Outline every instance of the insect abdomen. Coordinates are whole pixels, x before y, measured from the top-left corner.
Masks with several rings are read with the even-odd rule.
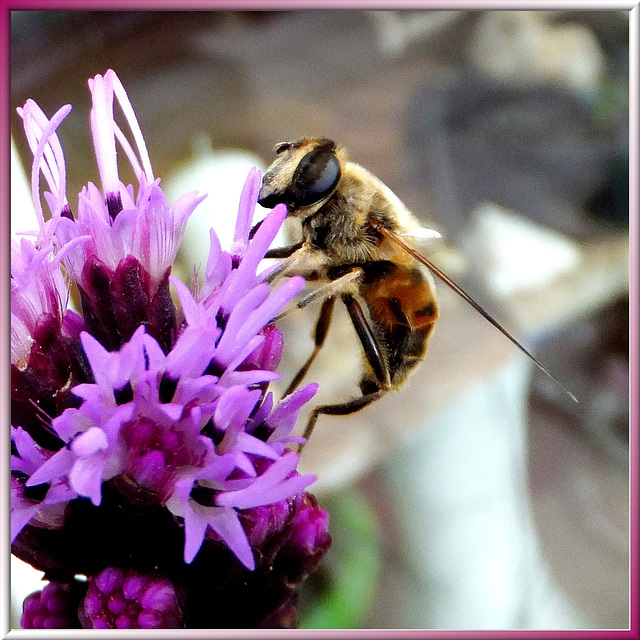
[[[391,385],[396,388],[402,384],[417,364],[425,357],[429,335],[437,317],[437,306],[435,296],[430,283],[419,268],[400,266],[390,262],[377,263],[366,270],[361,293],[368,307],[371,319],[385,347],[385,352]]]

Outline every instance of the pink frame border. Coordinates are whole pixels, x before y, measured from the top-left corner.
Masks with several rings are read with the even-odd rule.
[[[640,8],[632,2],[566,1],[539,0],[535,2],[500,0],[485,3],[480,0],[442,2],[419,0],[401,0],[396,3],[389,0],[313,0],[307,3],[300,0],[239,0],[235,2],[208,0],[83,0],[0,0],[0,90],[3,98],[0,102],[0,195],[0,218],[3,222],[2,228],[0,298],[8,302],[0,319],[3,338],[0,342],[0,399],[6,426],[10,422],[8,397],[9,329],[9,253],[8,246],[10,215],[9,207],[10,195],[9,164],[10,142],[9,111],[10,75],[9,71],[10,15],[11,10],[198,10],[233,9],[256,10],[323,9],[490,9],[598,9],[630,11],[630,175],[640,175],[637,115],[640,111],[638,81],[639,53]],[[283,636],[306,638],[327,638],[347,636],[357,638],[444,638],[452,640],[466,638],[640,638],[638,602],[638,582],[640,573],[638,551],[638,528],[640,496],[638,489],[638,474],[640,459],[638,396],[637,391],[630,396],[630,630],[533,631],[377,630],[297,630],[284,632],[280,630],[183,630],[179,632],[181,638],[279,638]],[[630,180],[630,389],[637,389],[639,368],[638,355],[640,324],[638,285],[640,270],[639,186],[637,180]],[[32,631],[10,630],[10,604],[9,571],[4,570],[0,585],[0,632],[5,636],[29,638],[59,638],[109,636],[124,638],[141,636],[167,638],[177,637],[174,629],[151,632],[101,631]],[[9,475],[3,472],[0,476],[1,494],[6,501],[1,511],[0,546],[8,567],[9,531]],[[1,438],[0,443],[3,463],[9,459],[8,438]]]

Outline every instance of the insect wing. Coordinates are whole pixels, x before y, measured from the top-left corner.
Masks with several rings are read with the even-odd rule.
[[[513,336],[496,320],[487,312],[468,294],[455,282],[422,254],[407,243],[400,234],[381,226],[377,229],[381,234],[404,249],[409,254],[429,269],[448,286],[452,289],[474,308],[481,315],[496,328],[535,363],[537,367],[552,379],[577,403],[578,401],[574,394],[567,389]]]

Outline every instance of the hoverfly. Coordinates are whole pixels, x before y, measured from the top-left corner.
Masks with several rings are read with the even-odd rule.
[[[285,259],[269,277],[300,275],[323,286],[297,302],[299,309],[318,298],[323,299],[314,332],[314,349],[283,394],[288,395],[300,384],[324,343],[337,299],[344,304],[363,348],[364,370],[359,384],[362,395],[347,401],[317,406],[311,413],[303,435],[308,440],[320,415],[347,415],[362,409],[392,389],[399,389],[426,354],[428,340],[438,315],[433,273],[455,291],[522,351],[545,373],[555,380],[573,400],[578,401],[538,360],[459,286],[413,246],[415,238],[439,237],[439,233],[424,228],[402,202],[385,184],[363,167],[347,160],[345,151],[328,138],[302,138],[294,141],[278,143],[275,148],[277,157],[264,174],[257,203],[269,209],[283,202],[287,207],[287,217],[299,220],[303,239],[292,246],[270,249],[264,257]]]

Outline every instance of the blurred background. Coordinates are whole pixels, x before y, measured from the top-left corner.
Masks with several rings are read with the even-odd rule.
[[[622,11],[335,11],[12,12],[11,53],[12,134],[17,161],[29,175],[31,159],[15,108],[33,97],[49,116],[69,102],[74,109],[58,131],[65,152],[70,205],[83,184],[99,181],[88,128],[89,96],[86,79],[113,67],[127,90],[144,133],[154,169],[171,200],[194,188],[210,194],[193,217],[180,261],[185,275],[206,258],[202,239],[211,224],[228,243],[242,184],[251,166],[268,167],[275,143],[305,135],[330,137],[347,148],[351,159],[377,174],[426,225],[439,229],[446,241],[430,256],[524,343],[581,401],[575,404],[491,326],[443,286],[439,286],[440,318],[424,363],[403,389],[348,418],[321,418],[303,457],[304,470],[318,474],[316,493],[331,515],[334,543],[322,568],[308,582],[303,603],[303,626],[314,628],[405,628],[498,629],[629,628],[629,541],[628,108],[629,14]],[[337,315],[324,353],[308,376],[323,384],[319,399],[333,401],[357,389],[361,356],[355,334],[344,315]],[[286,349],[281,368],[285,385],[312,348],[310,336],[317,307],[284,318]],[[38,578],[17,562],[11,566],[14,607],[38,585]],[[28,216],[12,183],[12,230],[23,227]]]

